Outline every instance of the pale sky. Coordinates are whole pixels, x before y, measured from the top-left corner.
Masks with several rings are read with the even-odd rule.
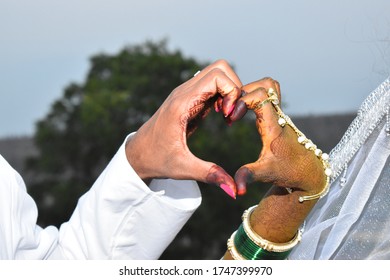
[[[306,115],[355,112],[365,97],[390,74],[390,0],[308,0],[262,1],[248,0],[232,1],[212,0],[180,1],[166,0],[162,1],[152,0],[133,1],[129,0],[70,0],[64,1],[42,0],[27,1],[15,0],[0,0],[0,137],[30,135],[34,133],[36,121],[47,114],[51,104],[63,94],[63,89],[72,82],[82,83],[89,68],[89,57],[102,52],[113,54],[127,45],[140,44],[149,39],[157,41],[168,37],[170,49],[179,49],[186,55],[202,61],[212,61],[223,58],[234,66],[243,83],[247,83],[265,76],[271,76],[281,83],[283,98],[286,103],[285,112],[291,115]]]

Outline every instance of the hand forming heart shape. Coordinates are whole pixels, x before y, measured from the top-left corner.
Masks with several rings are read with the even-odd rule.
[[[236,109],[244,106],[249,109],[254,111],[256,115],[256,125],[263,142],[263,147],[261,152],[257,161],[243,166],[236,172],[235,177],[238,194],[244,194],[246,191],[246,184],[249,182],[258,181],[271,183],[275,186],[284,187],[290,191],[301,191],[303,196],[300,196],[300,202],[306,200],[319,198],[316,194],[322,195],[326,192],[329,181],[330,171],[327,161],[327,155],[322,153],[316,146],[299,131],[288,117],[284,115],[279,106],[280,102],[280,87],[278,82],[270,78],[265,78],[247,85],[242,88],[245,94],[237,103]],[[310,196],[315,194],[315,198]]]
[[[190,179],[217,185],[234,198],[238,190],[238,194],[245,194],[247,182],[256,181],[270,182],[275,185],[299,191],[306,195],[316,193],[315,191],[323,186],[326,179],[323,173],[323,166],[315,154],[310,152],[303,146],[296,141],[297,135],[289,124],[282,128],[278,122],[278,115],[274,105],[271,101],[280,100],[280,88],[277,82],[268,78],[249,84],[243,87],[241,81],[226,61],[220,60],[210,65],[201,71],[194,77],[175,89],[171,93],[154,115],[150,118],[126,144],[126,155],[129,162],[140,178],[146,181],[155,178]],[[243,166],[236,173],[235,180],[221,167],[214,163],[201,160],[191,153],[187,145],[187,139],[196,129],[199,122],[206,117],[213,105],[216,110],[221,112],[229,122],[238,120],[243,117],[248,109],[254,110],[257,118],[256,122],[258,130],[263,142],[263,148],[257,161]],[[277,93],[272,100],[267,95],[267,89],[272,89]],[[242,90],[249,93],[241,97]],[[307,144],[306,137],[302,144]]]

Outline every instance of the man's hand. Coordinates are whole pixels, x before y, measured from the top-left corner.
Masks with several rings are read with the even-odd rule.
[[[213,106],[217,111],[221,111],[224,116],[228,118],[234,109],[236,101],[241,97],[241,82],[229,65],[225,61],[221,60],[208,66],[187,82],[174,89],[156,113],[143,125],[132,139],[126,144],[126,153],[128,161],[140,177],[145,181],[155,178],[190,179],[218,185],[231,196],[235,198],[236,189],[234,180],[224,169],[214,163],[201,160],[191,153],[187,145],[187,139],[196,129],[199,122],[206,117]]]

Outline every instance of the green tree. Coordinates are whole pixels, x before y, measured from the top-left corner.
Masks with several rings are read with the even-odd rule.
[[[127,47],[115,55],[101,54],[91,57],[91,66],[84,83],[68,85],[61,98],[53,103],[50,111],[45,118],[38,122],[34,139],[40,155],[27,161],[30,171],[37,175],[29,191],[37,202],[39,210],[39,223],[43,226],[53,224],[58,226],[69,218],[79,198],[90,187],[129,133],[137,130],[158,108],[173,89],[189,79],[199,69],[203,68],[206,64],[183,56],[181,51],[169,51],[165,40],[155,43],[151,42]],[[252,195],[234,202],[218,188],[200,184],[203,195],[203,204],[161,258],[180,259],[205,259],[218,257],[224,251],[227,237],[240,221],[241,211],[251,203],[256,203],[259,197],[258,190]],[[259,139],[253,122],[243,121],[230,127],[225,124],[221,116],[213,112],[189,141],[190,149],[199,157],[216,162],[232,174],[241,164],[255,160],[258,154],[258,145]]]

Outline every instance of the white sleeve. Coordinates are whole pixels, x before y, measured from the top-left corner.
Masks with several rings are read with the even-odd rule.
[[[48,257],[53,250],[57,243],[58,233],[58,229],[52,226],[43,229],[36,224],[37,220],[37,208],[35,203],[32,198],[28,195],[24,182],[20,175],[12,168],[4,158],[0,154],[0,259],[44,259]]]
[[[89,191],[81,197],[70,220],[60,227],[58,245],[49,258],[82,259],[157,259],[171,242],[201,203],[201,196],[197,183],[193,181],[159,180],[153,180],[149,187],[143,182],[128,163],[125,152],[125,142]]]
[[[0,155],[0,259],[157,259],[174,238],[201,203],[201,198],[198,186],[195,181],[153,180],[149,187],[141,180],[129,164],[125,154],[124,143],[117,153],[89,191],[81,197],[70,220],[62,225],[59,231],[54,225],[43,229],[36,224],[38,214],[36,204],[28,194],[24,183],[20,175]]]

